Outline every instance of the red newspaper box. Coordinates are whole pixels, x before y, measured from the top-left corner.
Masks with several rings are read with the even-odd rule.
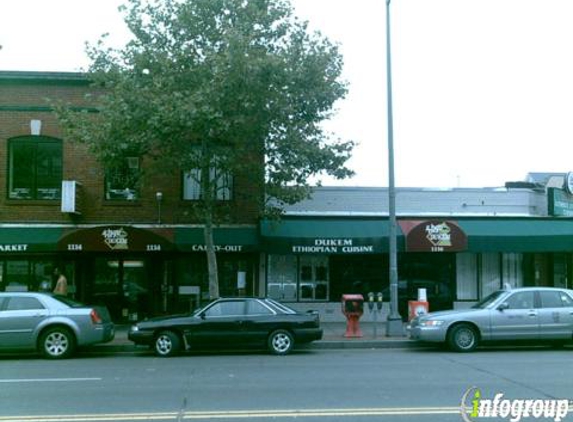
[[[342,311],[347,319],[347,328],[344,337],[362,337],[363,335],[359,326],[359,320],[363,313],[364,297],[360,294],[344,294],[342,297]]]

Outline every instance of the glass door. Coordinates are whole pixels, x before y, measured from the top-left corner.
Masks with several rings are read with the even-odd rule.
[[[329,281],[328,260],[328,256],[300,256],[300,265],[299,300],[304,301],[324,301],[328,300],[329,294]]]
[[[118,258],[95,258],[94,282],[92,292],[92,300],[96,303],[104,305],[109,309],[112,318],[115,322],[136,321],[151,313],[149,282],[146,271],[146,264],[144,260]]]

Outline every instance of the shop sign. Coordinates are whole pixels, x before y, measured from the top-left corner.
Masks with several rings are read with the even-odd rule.
[[[0,244],[0,252],[26,252],[28,249],[29,244],[3,244],[5,245]]]
[[[157,233],[144,229],[127,226],[108,226],[77,230],[70,233],[61,238],[58,244],[60,250],[79,252],[85,251],[96,252],[155,252],[168,251],[173,249],[173,245],[168,239]]]
[[[432,221],[417,222],[409,221],[401,221],[400,225],[406,236],[406,250],[409,252],[448,252],[463,251],[467,249],[467,236],[458,225],[451,221],[444,221],[434,220]]]
[[[127,231],[123,227],[116,229],[105,229],[101,232],[103,239],[104,243],[112,250],[129,250],[129,237]]]
[[[214,245],[214,248],[215,252],[242,252],[243,250],[243,245]],[[191,245],[191,250],[195,252],[205,252],[207,249],[206,245],[202,244],[195,244]]]
[[[292,245],[292,253],[307,253],[330,254],[343,254],[366,253],[374,253],[374,245],[359,245],[355,244],[355,239],[349,238],[341,238],[337,239],[327,238],[316,238],[311,245]]]
[[[573,217],[573,194],[567,192],[563,190],[556,188],[548,188],[548,199],[549,215],[553,216],[562,217]]]

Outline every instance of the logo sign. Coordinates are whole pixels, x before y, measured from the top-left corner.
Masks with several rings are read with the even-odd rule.
[[[154,253],[173,250],[175,245],[170,241],[168,232],[156,232],[149,230],[128,226],[98,226],[90,228],[75,230],[64,234],[57,243],[60,250],[79,252],[152,252]]]
[[[128,236],[127,231],[122,228],[110,229],[112,228],[107,228],[102,231],[102,236],[105,244],[112,250],[125,250],[129,249]]]
[[[554,188],[548,188],[548,208],[549,215],[560,217],[573,217],[573,195],[564,191],[560,189]]]
[[[467,250],[467,236],[463,231],[455,222],[451,221],[434,220],[428,221],[415,221],[405,220],[399,222],[400,226],[406,237],[406,250],[409,252],[455,252]]]
[[[431,244],[432,244],[434,248],[446,248],[452,246],[451,235],[451,229],[446,222],[438,224],[434,224],[430,223],[425,226],[426,233],[426,237]]]
[[[567,416],[569,409],[569,400],[565,399],[551,399],[547,400],[535,399],[506,399],[504,393],[498,392],[491,399],[483,398],[481,389],[475,386],[470,388],[463,394],[460,408],[463,421],[468,422],[476,422],[482,420],[508,420],[512,422],[517,422],[529,419],[538,420],[552,420],[555,422],[560,422]]]

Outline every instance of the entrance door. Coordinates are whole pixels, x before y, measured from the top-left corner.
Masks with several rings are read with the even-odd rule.
[[[113,320],[117,322],[136,321],[141,319],[151,313],[151,298],[145,260],[122,258],[95,258],[94,284],[92,290],[93,302],[105,305],[109,310]]]
[[[329,286],[328,261],[328,256],[301,256],[300,261],[299,295],[299,300],[304,301],[324,301],[328,300],[329,294],[328,290]]]

